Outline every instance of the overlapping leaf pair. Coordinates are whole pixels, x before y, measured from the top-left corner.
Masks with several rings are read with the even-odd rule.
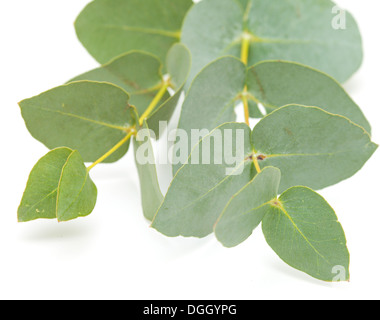
[[[160,71],[163,67],[159,60],[150,54],[134,51],[117,58],[98,69],[91,71],[72,80],[67,84],[48,91],[36,97],[22,101],[20,105],[23,117],[30,132],[35,138],[43,143],[50,149],[56,149],[41,160],[55,167],[55,158],[51,153],[59,154],[62,146],[68,147],[83,157],[84,162],[94,162],[87,170],[89,172],[97,164],[101,162],[115,162],[124,156],[129,148],[130,137],[134,136],[145,119],[158,135],[159,121],[169,121],[176,107],[190,68],[190,52],[181,44],[176,44],[169,50],[166,65],[169,77],[165,79]],[[19,209],[19,221],[26,221],[42,218],[57,218],[62,221],[58,212],[58,206],[46,208],[44,198],[54,190],[36,189],[29,184],[24,195],[24,199]],[[82,213],[71,208],[71,219],[80,217]],[[31,182],[40,170],[38,163],[33,170],[30,179]],[[69,195],[73,191],[69,184],[65,187]],[[172,96],[168,91],[169,86],[176,92]],[[82,160],[81,167],[85,166]],[[132,103],[140,106],[135,107]],[[91,213],[92,207],[87,214]]]
[[[191,0],[99,0],[89,3],[76,22],[77,36],[91,53],[103,66],[75,78],[66,84],[19,103],[30,134],[53,150],[40,160],[32,171],[18,214],[20,222],[42,218],[54,218],[65,221],[90,214],[96,203],[96,188],[89,176],[90,170],[99,163],[117,161],[128,151],[130,138],[139,135],[141,129],[151,129],[159,138],[159,121],[169,121],[185,87],[186,93],[178,128],[189,134],[194,129],[209,130],[185,155],[186,161],[173,166],[174,178],[165,197],[161,192],[155,166],[151,163],[142,164],[137,159],[137,151],[143,144],[152,151],[149,137],[144,141],[134,138],[136,163],[140,179],[144,215],[158,231],[168,236],[205,237],[214,231],[219,241],[227,247],[233,247],[246,240],[261,222],[268,243],[281,258],[290,265],[318,279],[332,281],[336,265],[347,271],[342,280],[348,280],[349,255],[343,230],[334,212],[324,199],[312,190],[325,188],[350,177],[359,170],[378,148],[370,139],[371,127],[360,109],[335,79],[343,82],[359,68],[362,60],[361,38],[356,23],[350,14],[345,12],[345,28],[335,30],[331,24],[334,5],[330,0],[307,1],[291,0],[204,0],[193,6]],[[244,156],[231,172],[230,163],[200,163],[192,160],[201,153],[205,145],[210,146],[216,131],[222,132],[220,143],[226,148],[240,151]],[[247,124],[236,123],[235,107],[242,101],[244,106]],[[233,139],[227,142],[226,132],[236,135],[242,133],[243,140]],[[249,125],[249,118],[262,118],[252,131]],[[86,169],[84,162],[94,163]],[[216,151],[211,149],[210,160]]]

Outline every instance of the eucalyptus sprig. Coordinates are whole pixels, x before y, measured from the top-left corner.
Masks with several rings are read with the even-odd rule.
[[[338,30],[331,27],[333,3],[329,0],[204,0],[196,4],[189,0],[97,0],[90,3],[79,16],[75,24],[78,37],[86,48],[102,65],[96,69],[75,77],[67,83],[19,103],[22,115],[32,136],[52,150],[40,160],[32,170],[18,212],[19,222],[41,219],[71,220],[89,215],[95,206],[98,191],[90,176],[91,170],[98,164],[116,162],[127,153],[132,139],[141,188],[143,212],[153,228],[166,236],[204,237],[214,232],[217,239],[226,247],[234,247],[245,241],[260,224],[269,245],[286,263],[320,280],[333,281],[349,279],[349,255],[343,230],[333,210],[322,197],[313,191],[333,185],[356,174],[379,147],[371,141],[371,126],[358,106],[337,81],[344,81],[358,69],[362,60],[361,37],[354,19],[346,12],[346,28]],[[173,152],[173,180],[166,194],[161,193],[151,140],[161,138],[160,122],[170,120],[184,91],[185,95]],[[230,162],[218,156],[231,149],[242,156],[232,169]],[[235,109],[241,103],[244,109],[245,123],[237,123]],[[250,124],[250,118],[262,118],[252,130]],[[192,129],[202,133],[194,142]],[[192,147],[184,151],[178,148],[182,143]],[[140,162],[141,154],[148,155],[149,161]],[[210,161],[198,162],[200,155]],[[336,278],[336,269],[344,272]]]

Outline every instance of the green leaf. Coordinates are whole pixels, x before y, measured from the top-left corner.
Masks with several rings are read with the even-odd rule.
[[[246,9],[249,3],[251,6],[251,0],[238,0],[241,4],[244,10],[246,10]]]
[[[360,67],[363,57],[361,36],[355,20],[350,13],[346,12],[346,24],[345,29],[334,29],[332,25],[335,16],[332,11],[336,4],[328,0],[303,1],[299,0],[273,0],[269,2],[265,0],[238,1],[234,0],[203,0],[192,8],[185,18],[181,40],[191,51],[194,61],[190,79],[193,79],[204,66],[219,57],[229,55],[240,57],[242,42],[245,34],[250,40],[250,52],[248,61],[249,67],[263,60],[285,60],[299,62],[313,67],[328,73],[341,82],[345,81]],[[246,7],[244,11],[241,4]]]
[[[359,107],[350,97],[338,82],[326,74],[314,69],[295,63],[272,61],[268,61],[256,65],[248,69],[247,84],[248,90],[251,95],[267,108],[269,113],[287,104],[296,104],[319,107],[331,113],[345,116],[355,123],[361,126],[369,133],[371,133],[371,128],[368,121]]]
[[[144,112],[150,103],[154,98],[162,86],[163,76],[161,72],[162,68],[161,62],[155,56],[142,52],[134,51],[125,54],[98,68],[83,74],[69,81],[74,82],[84,80],[106,82],[114,84],[125,90],[130,95],[130,99],[129,103],[135,106],[140,116]],[[167,93],[160,102],[163,103],[171,96]]]
[[[71,82],[81,80],[88,80],[112,83],[122,88],[130,94],[130,104],[135,105],[139,115],[142,115],[163,86],[165,81],[161,72],[162,66],[158,59],[152,55],[141,52],[131,52],[117,58],[109,63],[101,67],[74,78]],[[157,138],[159,138],[159,121],[169,121],[177,105],[182,91],[190,71],[191,63],[191,56],[189,51],[183,44],[175,44],[169,51],[167,56],[166,63],[172,89],[175,91],[171,97],[168,91],[158,104],[153,113],[149,116],[148,121],[151,128],[155,133]]]
[[[174,178],[166,196],[157,213],[152,223],[152,227],[164,234],[171,237],[179,236],[190,237],[205,237],[212,232],[214,224],[231,197],[251,180],[252,162],[248,157],[251,152],[250,139],[250,129],[246,124],[228,123],[217,128],[204,138],[195,146],[187,164],[182,167]],[[224,156],[231,150],[237,156],[234,163]],[[204,161],[203,157],[209,155],[209,161]],[[227,147],[223,147],[226,141]]]
[[[267,167],[260,173],[242,189],[238,193],[233,196],[215,225],[214,231],[217,238],[225,247],[233,247],[238,245],[247,239],[261,222],[267,212],[272,200],[277,198],[278,190],[282,173],[277,168]]]
[[[81,81],[58,87],[33,98],[22,101],[20,105],[23,117],[32,136],[44,144],[50,149],[65,146],[79,151],[83,157],[85,162],[94,162],[124,138],[137,121],[134,108],[129,105],[129,96],[125,91],[111,84],[86,81]],[[113,162],[120,159],[127,151],[129,147],[128,142],[110,157],[105,162]]]
[[[241,6],[234,0],[202,0],[191,8],[186,16],[183,24],[181,41],[188,47],[192,55],[193,61],[192,69],[189,78],[189,82],[207,65],[211,62],[220,57],[231,54],[229,49],[235,41],[237,46],[241,46],[240,39],[243,33],[243,11]],[[236,52],[240,58],[240,48]]]
[[[226,57],[218,60],[206,67],[197,77],[193,82],[191,87],[186,96],[181,112],[178,129],[185,130],[188,134],[190,145],[191,130],[196,129],[202,130],[204,129],[211,130],[225,123],[236,121],[236,114],[234,110],[235,105],[238,99],[239,93],[243,91],[245,80],[245,73],[246,68],[242,62],[232,57]],[[173,174],[177,172],[183,163],[173,164]]]
[[[165,61],[167,52],[174,43],[179,42],[181,32],[180,32],[184,16],[192,4],[192,0],[98,0],[90,3],[83,11],[78,18],[75,24],[78,37],[82,43],[93,57],[98,61],[103,64],[120,55],[133,50],[141,50],[156,55],[161,61]]]
[[[313,191],[304,187],[295,187],[287,191],[281,196],[279,200],[273,202],[271,208],[264,218],[262,225],[263,231],[267,242],[282,260],[291,266],[310,275],[315,278],[325,281],[333,281],[335,276],[335,268],[342,268],[345,273],[344,280],[349,280],[349,254],[346,243],[344,232],[333,210],[323,198]]]
[[[260,116],[256,103],[261,103],[271,112],[285,105],[294,104],[317,106],[329,112],[345,116],[354,122],[362,126],[370,133],[371,128],[359,107],[352,100],[341,86],[329,76],[314,69],[294,63],[269,61],[260,63],[246,70],[244,64],[238,59],[231,57],[225,57],[217,60],[207,66],[194,80],[188,92],[182,109],[178,128],[187,131],[190,136],[191,129],[212,129],[226,122],[236,121],[235,106],[241,101],[245,85],[249,91],[248,96],[250,104],[250,114]],[[178,170],[180,166],[173,166],[174,173]]]
[[[140,186],[143,210],[145,218],[151,221],[156,213],[164,198],[161,191],[158,180],[153,147],[150,140],[154,134],[150,131],[146,122],[144,122],[144,125],[141,130],[137,133],[137,137],[134,139],[135,159],[140,181]]]
[[[236,115],[234,108],[245,86],[246,72],[246,68],[243,63],[236,59],[231,57],[226,57],[218,60],[206,67],[197,77],[193,82],[191,87],[187,94],[186,98],[183,105],[179,124],[179,128],[190,132],[191,129],[206,129],[211,130],[224,123],[236,121]]]
[[[58,221],[68,221],[80,217],[88,216],[93,210],[96,204],[97,192],[96,187],[90,178],[81,156],[79,152],[66,148],[59,148],[50,152],[39,161],[33,169],[30,175],[18,212],[18,219],[21,223],[38,219],[58,219]]]
[[[321,189],[349,178],[359,171],[376,150],[378,146],[371,142],[371,138],[365,130],[344,117],[331,114],[319,108],[290,105],[282,108],[272,113],[260,121],[252,132],[253,147],[255,154],[263,160],[259,162],[261,167],[272,166],[279,168],[282,174],[280,192],[297,185],[303,185],[315,189]]]

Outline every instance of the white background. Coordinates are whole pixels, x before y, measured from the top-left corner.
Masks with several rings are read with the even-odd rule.
[[[376,153],[361,172],[351,179],[321,192],[336,210],[345,230],[351,255],[351,283],[329,284],[315,280],[291,268],[281,261],[266,244],[260,229],[245,243],[234,249],[225,249],[211,236],[202,240],[164,237],[151,228],[142,216],[138,178],[131,153],[117,164],[100,166],[93,170],[93,178],[98,187],[99,195],[96,209],[89,217],[62,224],[52,221],[39,221],[23,224],[17,223],[16,212],[30,171],[37,161],[48,151],[28,133],[21,117],[17,102],[59,85],[76,75],[98,66],[76,39],[73,22],[88,0],[14,0],[0,2],[0,74],[1,149],[0,167],[0,299],[7,299],[363,299],[380,298],[379,259],[380,208],[379,186],[380,180],[380,152]],[[363,67],[345,86],[373,124],[373,141],[380,143],[379,58],[380,2],[373,0],[342,0],[338,3],[352,12],[358,21],[364,38],[365,60]]]

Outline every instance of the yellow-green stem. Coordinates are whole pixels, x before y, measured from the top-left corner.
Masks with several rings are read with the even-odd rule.
[[[242,39],[241,59],[244,64],[248,65],[249,52],[251,40],[251,36],[249,34],[245,33],[244,32]],[[244,109],[245,121],[248,126],[250,126],[249,104],[247,94],[248,96],[248,91],[247,86],[245,86],[244,91],[242,95],[242,100],[244,107]],[[255,154],[252,158],[256,171],[259,173],[261,172],[261,169],[257,158]]]
[[[250,126],[250,122],[249,121],[250,117],[249,112],[249,104],[248,99],[246,94],[247,92],[247,87],[245,87],[244,92],[242,96],[243,106],[244,104],[244,109],[245,121],[248,126]]]
[[[165,81],[163,84],[163,85],[158,93],[152,101],[146,110],[140,118],[139,122],[140,126],[142,126],[145,119],[148,118],[155,108],[159,103],[167,91],[170,85],[170,81]]]
[[[89,171],[95,167],[97,165],[105,160],[115,152],[126,143],[130,140],[131,137],[135,134],[135,130],[134,129],[130,131],[128,135],[124,138],[116,145],[110,150],[86,169]]]
[[[241,58],[242,62],[247,65],[248,63],[250,44],[250,37],[248,34],[244,33],[242,39]],[[247,87],[244,88],[243,97],[243,103],[244,107],[245,121],[248,126],[250,125],[249,120],[249,105],[248,100],[246,95],[247,91]]]
[[[253,157],[253,162],[256,170],[258,174],[259,173],[261,172],[261,170],[258,160],[256,156]]]
[[[250,37],[248,34],[244,33],[242,39],[242,40],[241,59],[244,64],[248,64],[249,52],[251,38]]]
[[[164,81],[159,91],[139,120],[139,125],[142,126],[145,119],[149,117],[149,115],[153,112],[155,108],[159,103],[165,94],[170,85],[170,80]],[[96,166],[101,163],[109,157],[119,149],[126,143],[130,140],[132,136],[136,134],[136,129],[132,128],[128,134],[121,141],[105,154],[91,165],[87,169],[88,172],[94,168]]]

